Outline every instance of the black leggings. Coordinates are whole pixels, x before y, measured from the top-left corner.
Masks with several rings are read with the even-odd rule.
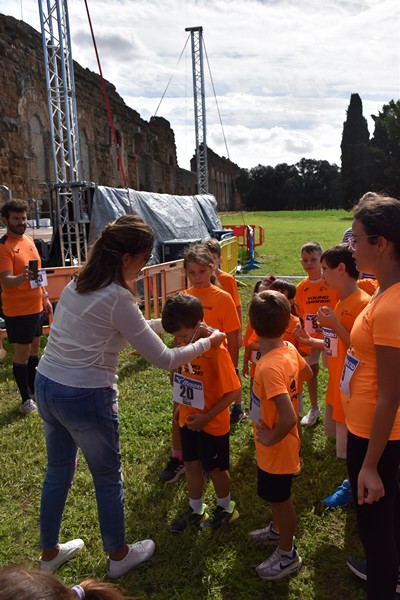
[[[400,454],[400,441],[389,441],[386,446],[378,465],[378,472],[384,485],[385,495],[379,501],[368,504],[357,505],[357,487],[358,475],[365,457],[369,440],[349,433],[348,437],[347,456],[348,471],[353,497],[355,501],[359,534],[365,551],[367,562],[367,600],[393,600],[395,593],[398,576],[400,553],[400,497],[399,476]]]

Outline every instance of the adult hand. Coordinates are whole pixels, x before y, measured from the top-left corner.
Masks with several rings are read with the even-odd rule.
[[[362,467],[358,476],[358,504],[360,505],[365,503],[370,504],[381,499],[385,494],[383,483],[376,469],[374,468]]]
[[[193,342],[197,341],[198,339],[205,338],[209,337],[214,330],[212,327],[208,326],[205,322],[201,322],[197,327],[194,335],[192,341]]]
[[[217,330],[213,330],[210,335],[209,337],[211,344],[213,348],[219,347],[226,339],[226,334]]]
[[[186,426],[192,431],[201,431],[209,421],[208,415],[205,413],[194,413],[187,416],[186,419]]]

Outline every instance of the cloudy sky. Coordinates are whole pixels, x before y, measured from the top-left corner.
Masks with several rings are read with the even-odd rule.
[[[155,113],[171,77],[171,81],[157,114],[167,119],[175,132],[179,165],[187,169],[195,146],[190,39],[179,62],[188,37],[185,27],[202,26],[208,62],[205,58],[205,78],[208,146],[220,155],[227,156],[241,167],[250,168],[257,165],[293,164],[303,157],[329,161],[340,165],[340,146],[342,130],[351,93],[359,93],[372,136],[373,130],[372,114],[376,115],[386,102],[400,99],[400,0],[87,0],[98,47],[104,77],[113,83],[127,104],[137,110],[146,121]],[[98,71],[86,13],[84,0],[68,0],[73,58],[83,66]],[[0,12],[23,20],[40,30],[37,0],[0,0]]]

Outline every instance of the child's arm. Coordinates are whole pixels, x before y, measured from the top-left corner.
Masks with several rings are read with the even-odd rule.
[[[302,382],[310,380],[314,376],[313,372],[311,368],[307,363],[299,373],[298,382],[298,387],[300,386]]]
[[[238,364],[239,353],[239,349],[238,330],[235,330],[226,334],[227,340],[228,350],[235,368],[237,368]]]
[[[327,327],[333,330],[338,336],[347,348],[351,347],[350,346],[350,332],[345,329],[342,324],[338,321],[336,316],[334,312],[330,307],[324,306],[319,309],[317,313],[317,317],[319,322],[322,326]]]
[[[323,339],[314,338],[309,335],[307,331],[298,324],[293,330],[293,335],[298,343],[308,346],[312,348],[317,348],[320,350],[324,350],[325,345]]]
[[[224,394],[220,400],[205,413],[194,413],[188,416],[186,420],[186,426],[191,430],[196,431],[200,431],[214,418],[238,398],[240,397],[241,387],[237,388],[239,389]]]
[[[273,398],[279,415],[278,420],[274,427],[271,429],[260,419],[256,426],[256,437],[259,442],[266,446],[272,446],[276,444],[286,437],[291,430],[297,423],[297,417],[289,395],[290,394],[284,393],[278,395]]]
[[[243,377],[248,378],[249,374],[249,371],[248,364],[250,360],[251,356],[251,352],[250,348],[246,346],[244,351],[243,362],[242,373]]]

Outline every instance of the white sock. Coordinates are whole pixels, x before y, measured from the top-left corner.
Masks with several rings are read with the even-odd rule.
[[[290,558],[294,558],[294,547],[289,551],[283,550],[279,547],[278,549],[281,555]]]
[[[198,514],[202,514],[203,510],[203,499],[202,497],[199,499],[189,499],[189,504],[193,511]]]
[[[218,498],[217,496],[217,505],[222,507],[222,508],[228,512],[232,511],[231,510],[231,498],[229,493],[225,498]]]

